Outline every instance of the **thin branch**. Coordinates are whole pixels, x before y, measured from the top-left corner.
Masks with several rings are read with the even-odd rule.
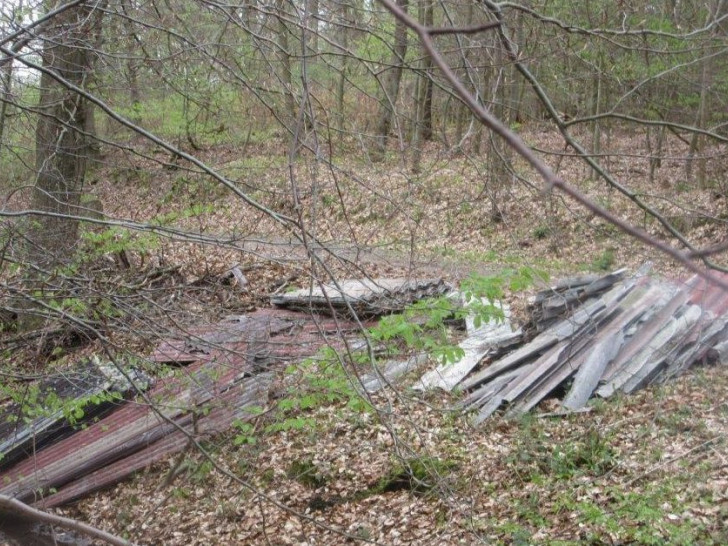
[[[52,514],[39,510],[6,495],[0,493],[0,513],[8,514],[11,520],[23,519],[45,524],[54,525],[75,531],[116,546],[131,546],[133,543],[102,530],[98,529],[80,521]],[[0,524],[0,531],[2,527]]]
[[[486,23],[475,25],[460,27],[429,27],[428,32],[431,36],[438,35],[461,34],[477,34],[494,28],[500,26],[499,20]]]
[[[74,0],[47,13],[47,14],[33,22],[26,25],[9,35],[0,39],[0,47],[18,38],[21,38],[10,47],[13,54],[0,59],[0,66],[3,66],[12,60],[15,54],[19,53],[21,49],[27,45],[35,36],[29,34],[31,30],[43,27],[51,20],[60,14],[87,1],[88,0]]]

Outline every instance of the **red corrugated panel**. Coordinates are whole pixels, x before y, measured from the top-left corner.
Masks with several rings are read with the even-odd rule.
[[[26,500],[32,499],[35,493],[53,488],[60,490],[48,502],[59,504],[93,489],[107,485],[184,447],[188,437],[176,426],[189,427],[193,421],[191,409],[205,405],[210,405],[210,412],[200,414],[196,422],[198,429],[210,434],[225,430],[240,413],[240,405],[246,403],[239,390],[231,387],[245,374],[261,373],[256,367],[268,368],[278,361],[298,361],[315,354],[326,342],[341,347],[344,332],[357,331],[357,325],[349,321],[319,318],[291,311],[264,309],[242,318],[238,322],[222,321],[217,332],[213,327],[200,328],[195,334],[206,351],[194,364],[178,371],[177,375],[162,381],[142,399],[128,403],[106,418],[19,463],[0,475],[0,492]],[[192,355],[185,347],[176,356]],[[160,347],[175,347],[173,342],[163,342]],[[144,400],[151,402],[152,408]]]

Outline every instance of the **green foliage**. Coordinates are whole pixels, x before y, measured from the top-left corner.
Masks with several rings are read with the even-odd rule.
[[[158,215],[150,220],[150,225],[161,226],[169,226],[186,219],[192,218],[196,218],[200,216],[214,212],[217,208],[212,204],[195,203],[184,209],[172,211],[167,213]]]
[[[546,478],[569,479],[576,476],[602,476],[616,465],[616,455],[611,447],[610,436],[601,433],[597,428],[590,429],[585,437],[577,440],[571,440],[567,443],[546,447],[550,444],[540,423],[525,418],[523,432],[517,443],[517,447],[509,462],[521,472],[530,473],[530,480],[539,483],[543,482]]]
[[[516,269],[505,269],[498,275],[486,276],[473,274],[461,282],[461,289],[464,305],[448,297],[432,298],[415,303],[402,313],[383,317],[376,326],[369,330],[370,339],[375,343],[393,346],[402,345],[408,350],[425,351],[444,364],[457,362],[463,355],[462,349],[449,341],[448,325],[454,321],[461,321],[471,316],[476,327],[488,321],[500,321],[504,319],[503,310],[499,303],[505,295],[505,290],[518,291],[523,290],[532,284],[536,278],[546,278],[544,273],[528,267],[523,267]]]
[[[609,436],[601,434],[598,429],[593,428],[588,431],[586,438],[569,444],[553,450],[549,462],[549,470],[557,476],[567,478],[579,474],[587,474],[593,476],[600,476],[611,470],[616,465],[616,456],[611,446]]]
[[[390,43],[391,37],[394,33],[394,24],[390,21],[380,23],[379,33],[372,32],[363,34],[356,44],[355,50],[358,57],[362,58],[374,63],[383,63],[388,62],[392,54],[392,47]]]
[[[62,399],[53,391],[44,391],[36,384],[20,387],[6,382],[6,384],[0,384],[0,392],[19,406],[21,413],[10,416],[15,422],[19,421],[28,425],[37,419],[61,416],[72,426],[77,425],[86,415],[89,408],[107,403],[119,401],[121,397],[120,393],[102,392],[69,399]]]
[[[237,419],[233,421],[233,426],[236,430],[236,435],[233,441],[234,445],[252,445],[257,443],[256,428],[254,425],[249,422]],[[264,410],[259,406],[247,407],[247,412],[251,415],[258,415]]]
[[[82,260],[91,260],[107,254],[112,254],[124,251],[129,252],[133,251],[145,253],[158,247],[159,245],[158,236],[151,233],[141,233],[118,226],[113,226],[99,232],[93,231],[85,231],[82,236],[83,239],[86,244],[84,252],[80,254]]]
[[[277,404],[276,420],[265,428],[267,432],[274,432],[290,430],[313,429],[316,423],[314,419],[301,416],[302,412],[335,403],[341,403],[356,411],[369,411],[372,407],[353,386],[351,380],[335,350],[329,347],[319,350],[319,355],[296,365],[289,366],[286,370],[290,380],[296,384],[287,389],[287,394]]]
[[[321,197],[321,202],[323,206],[329,208],[334,206],[337,202],[337,198],[335,195],[329,194],[322,194]]]
[[[681,504],[684,500],[684,486],[672,480],[666,480],[660,485],[646,488],[640,491],[625,491],[617,487],[601,490],[598,498],[583,494],[578,501],[572,491],[558,495],[556,502],[556,509],[561,512],[571,512],[588,530],[588,538],[593,543],[602,542],[605,538],[622,543],[651,544],[690,544],[705,543],[705,525],[698,520],[679,516],[683,510]],[[666,518],[672,512],[672,517]]]
[[[591,265],[591,269],[597,271],[609,271],[613,266],[615,262],[615,257],[614,250],[610,248],[611,249],[605,249],[600,256],[593,261]]]
[[[503,321],[503,311],[499,303],[507,290],[522,290],[531,284],[536,277],[545,277],[542,272],[525,267],[517,269],[508,269],[495,276],[472,275],[460,283],[464,304],[449,297],[432,298],[414,303],[402,313],[382,317],[375,326],[368,329],[366,333],[373,344],[386,347],[385,353],[395,353],[404,350],[426,351],[434,358],[444,363],[457,362],[463,355],[463,350],[449,340],[449,325],[454,321],[461,321],[471,315],[476,326],[488,321]],[[368,363],[368,353],[355,354],[355,362],[346,363],[332,347],[323,347],[317,356],[296,365],[289,366],[286,370],[291,385],[276,406],[276,419],[266,427],[266,432],[272,432],[313,428],[316,421],[301,414],[325,405],[342,404],[357,412],[371,411],[370,404],[353,385],[347,366]],[[239,445],[253,443],[252,428],[244,423],[239,423],[235,443]]]
[[[534,228],[532,233],[534,237],[539,240],[545,239],[551,234],[552,230],[550,226],[542,224]]]

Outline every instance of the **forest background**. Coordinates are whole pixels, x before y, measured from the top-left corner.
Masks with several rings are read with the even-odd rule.
[[[107,0],[66,2],[17,0],[0,8],[0,153],[3,394],[18,399],[29,382],[94,354],[114,362],[144,365],[151,350],[174,331],[268,305],[270,294],[338,279],[371,276],[442,276],[456,284],[473,273],[489,279],[518,275],[534,279],[585,270],[604,271],[654,260],[657,272],[675,278],[725,269],[728,117],[728,4],[724,0],[645,2],[354,0],[257,1]],[[725,402],[726,371],[703,371],[681,383],[599,408],[599,418],[576,416],[558,422],[494,423],[476,431],[449,411],[449,396],[369,398],[363,411],[347,397],[305,396],[311,380],[305,369],[284,372],[299,382],[293,408],[277,414],[275,404],[231,437],[216,439],[203,451],[191,450],[175,483],[168,483],[164,467],[76,507],[71,515],[145,543],[214,543],[219,540],[330,543],[342,540],[433,543],[586,540],[704,542],[725,540]],[[425,494],[412,482],[389,489],[371,485],[404,473],[428,483]],[[322,488],[339,499],[317,509]],[[366,459],[354,456],[362,445],[374,445]],[[316,389],[345,389],[338,378]],[[526,295],[503,292],[518,307]]]

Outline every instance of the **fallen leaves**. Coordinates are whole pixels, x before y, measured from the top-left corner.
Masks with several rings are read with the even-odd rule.
[[[605,542],[659,542],[682,536],[693,542],[727,542],[726,442],[710,440],[728,433],[728,407],[724,403],[728,371],[721,366],[696,372],[668,386],[649,388],[633,397],[595,404],[592,414],[545,420],[495,421],[476,431],[450,410],[451,398],[428,395],[426,403],[407,392],[386,391],[373,397],[375,412],[361,414],[336,404],[312,411],[317,427],[263,435],[256,444],[234,446],[232,437],[213,438],[206,445],[217,468],[206,468],[202,455],[190,452],[186,471],[162,488],[170,466],[161,463],[133,479],[66,510],[90,523],[125,535],[142,544],[337,544],[360,541],[399,544],[539,543],[554,540]],[[558,195],[541,195],[540,181],[517,161],[513,168],[531,184],[505,180],[494,189],[482,158],[427,157],[423,176],[413,176],[403,165],[363,165],[354,155],[337,160],[336,177],[322,170],[310,179],[312,162],[306,157],[294,166],[301,197],[301,222],[320,237],[326,248],[307,248],[280,225],[195,176],[166,171],[151,161],[133,159],[155,184],[120,184],[112,165],[103,168],[96,188],[110,217],[148,221],[208,200],[214,207],[190,216],[178,215],[169,225],[183,233],[210,236],[210,244],[199,244],[181,236],[160,239],[158,246],[133,256],[135,268],[154,262],[179,268],[186,288],[154,303],[147,318],[133,317],[118,346],[141,347],[138,340],[157,327],[215,320],[235,309],[246,310],[262,305],[273,291],[306,286],[309,278],[357,277],[362,269],[373,277],[441,273],[456,282],[474,270],[487,274],[504,266],[528,264],[555,274],[614,263],[630,267],[652,258],[659,272],[674,273],[673,263],[625,238],[608,225]],[[665,160],[658,174],[669,188],[658,193],[638,171],[634,154],[643,144],[637,136],[613,135],[612,168],[653,206],[674,218],[699,218],[683,224],[697,245],[723,239],[720,222],[700,224],[705,217],[719,218],[726,200],[711,190],[681,189],[682,163]],[[552,159],[559,172],[602,205],[662,238],[664,230],[624,197],[589,179],[589,172],[573,158]],[[440,471],[436,489],[423,495],[407,489],[376,493],[372,488],[398,464],[414,457],[456,462],[457,471]],[[290,214],[289,183],[286,166],[267,160],[262,168],[235,170],[236,183],[267,205]],[[324,483],[308,486],[285,472],[296,462],[310,460]],[[250,283],[245,294],[214,280],[237,263]],[[540,149],[563,150],[553,134],[535,132],[526,138]],[[208,162],[225,166],[235,154],[212,149]],[[666,142],[665,155],[683,155],[678,142]],[[502,222],[491,221],[493,189]],[[272,157],[285,152],[271,148],[261,155]],[[596,428],[602,442],[587,443]],[[591,464],[611,457],[611,464]]]

